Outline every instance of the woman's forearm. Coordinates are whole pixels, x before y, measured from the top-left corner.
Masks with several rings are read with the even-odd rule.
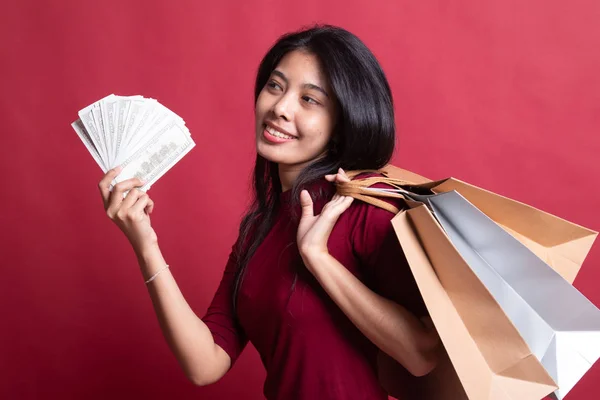
[[[230,358],[220,347],[216,345],[211,333],[206,325],[191,309],[180,290],[169,268],[160,273],[154,280],[148,283],[147,287],[161,330],[168,344],[188,378],[197,385],[204,385],[212,383],[220,379],[228,371],[230,364]],[[144,281],[163,268],[166,264],[158,246],[158,244],[137,254]]]
[[[402,306],[375,293],[365,285],[332,256],[326,253],[315,255],[303,255],[305,264],[332,299],[358,329],[380,349],[400,363],[413,375],[420,376],[427,374],[435,367],[437,340],[425,326],[422,322]]]

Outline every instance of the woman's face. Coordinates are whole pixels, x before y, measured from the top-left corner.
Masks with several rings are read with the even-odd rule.
[[[335,124],[335,100],[317,57],[311,53],[296,50],[286,54],[272,73],[259,95],[255,110],[257,151],[261,156],[282,166],[298,167],[302,168],[321,156],[325,154]]]

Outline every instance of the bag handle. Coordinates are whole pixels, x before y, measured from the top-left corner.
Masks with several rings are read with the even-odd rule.
[[[356,199],[386,210],[395,214],[398,214],[400,210],[396,207],[380,199],[380,197],[387,198],[397,198],[405,200],[410,200],[400,193],[384,192],[377,192],[367,189],[371,186],[378,183],[385,183],[397,189],[402,189],[402,185],[411,184],[412,182],[388,177],[387,173],[383,170],[354,170],[346,172],[347,176],[354,180],[347,182],[336,183],[337,193],[344,196],[350,196]],[[366,173],[378,173],[384,175],[383,177],[379,176],[359,179],[355,179],[359,174]]]

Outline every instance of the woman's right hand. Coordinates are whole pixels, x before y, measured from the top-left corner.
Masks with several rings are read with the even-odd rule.
[[[154,246],[157,242],[157,236],[151,226],[150,217],[154,207],[154,203],[146,193],[139,189],[144,184],[139,178],[132,178],[116,184],[111,191],[109,189],[112,181],[121,171],[121,167],[117,167],[107,172],[98,185],[103,199],[105,209],[108,216],[124,233],[139,256],[146,248]],[[123,192],[130,191],[124,199]]]

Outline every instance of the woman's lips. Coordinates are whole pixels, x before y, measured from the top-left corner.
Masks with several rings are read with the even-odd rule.
[[[272,143],[282,143],[289,142],[297,139],[295,138],[287,138],[275,136],[269,132],[266,126],[267,125],[263,125],[263,135],[267,141],[271,142]]]

